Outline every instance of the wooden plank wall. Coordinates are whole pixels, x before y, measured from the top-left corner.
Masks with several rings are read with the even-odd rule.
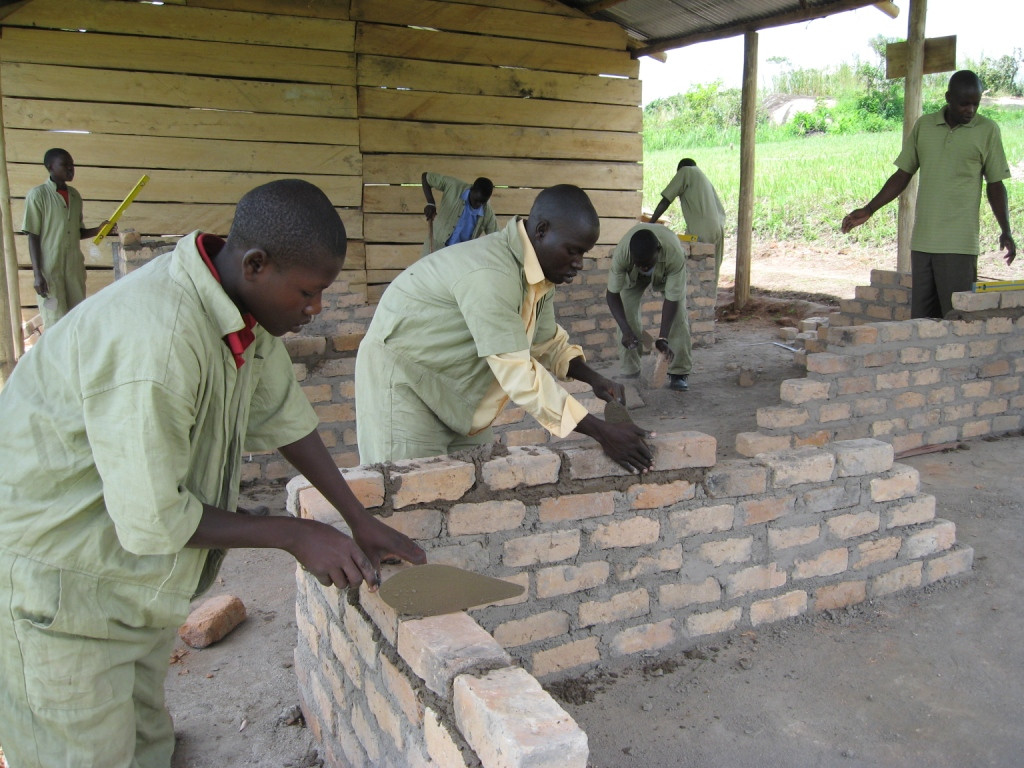
[[[559,183],[574,183],[589,191],[602,218],[601,244],[614,244],[641,211],[642,166],[639,64],[628,55],[625,33],[616,25],[579,16],[562,6],[542,0],[459,0],[351,0],[351,19],[356,22],[357,83],[364,182],[363,200],[368,296],[374,301],[394,276],[418,258],[426,233],[420,177],[427,169],[465,179],[487,176],[497,184],[491,203],[502,227],[513,215],[526,214],[539,189]]]
[[[0,45],[0,74],[14,227],[20,230],[25,192],[48,177],[40,161],[46,149],[58,145],[70,151],[76,162],[75,185],[83,195],[86,226],[93,226],[108,217],[144,172],[152,178],[123,217],[120,226],[136,228],[144,237],[185,234],[195,229],[227,234],[235,201],[250,188],[276,178],[300,176],[320,185],[337,206],[352,240],[345,275],[354,290],[365,292],[365,266],[362,245],[362,160],[359,152],[354,44],[355,24],[348,18],[349,0],[180,0],[159,6],[124,0],[32,0],[3,18]],[[90,293],[110,282],[111,248],[100,247],[100,261],[90,261],[86,243]],[[36,303],[29,268],[19,273],[23,306]],[[29,266],[26,239],[17,239],[19,265]]]
[[[120,223],[147,236],[181,235],[196,228],[226,234],[235,202],[249,188],[277,177],[300,176],[320,185],[339,209],[351,239],[343,278],[355,292],[374,303],[393,276],[417,258],[426,232],[420,176],[427,169],[468,179],[488,175],[498,186],[491,201],[502,225],[513,215],[527,213],[538,189],[567,181],[588,190],[602,218],[601,246],[613,245],[640,213],[642,181],[639,66],[628,54],[625,34],[617,25],[592,20],[552,0],[176,0],[158,6],[127,0],[31,0],[2,18],[0,75],[15,229],[21,229],[24,193],[47,177],[40,160],[47,147],[62,146],[73,154],[88,227],[107,218],[143,172],[152,177]],[[23,306],[35,303],[25,238],[17,237]],[[89,269],[90,292],[110,282],[110,246]]]

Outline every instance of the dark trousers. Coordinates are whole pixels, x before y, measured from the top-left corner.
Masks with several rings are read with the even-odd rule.
[[[911,251],[912,292],[911,299],[911,318],[942,318],[952,310],[952,296],[954,292],[971,291],[973,283],[977,281],[977,256],[965,254],[942,254]]]

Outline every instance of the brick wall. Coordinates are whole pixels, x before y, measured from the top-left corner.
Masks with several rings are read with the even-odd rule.
[[[313,327],[328,335],[300,335],[286,338],[285,342],[295,366],[296,375],[320,418],[320,433],[338,466],[349,467],[358,464],[354,399],[354,366],[356,350],[372,317],[374,306],[363,304],[360,297],[350,293],[339,281],[324,296],[324,310]],[[618,354],[615,326],[605,300],[607,272],[611,257],[605,252],[588,265],[581,282],[559,287],[555,305],[558,321],[569,332],[571,340],[582,345],[590,361],[613,361]],[[713,246],[701,243],[683,243],[683,248],[689,252],[687,298],[693,346],[708,346],[714,343],[714,310],[716,295]],[[540,444],[550,441],[552,436],[519,408],[511,406],[499,417],[496,427],[504,445]],[[291,476],[291,467],[275,452],[245,454],[242,481],[281,480]],[[647,328],[658,328],[662,299],[650,296],[642,309]],[[570,383],[566,387],[572,392],[590,392],[589,388]]]
[[[366,589],[338,594],[298,570],[296,667],[305,717],[325,747],[329,765],[475,765],[500,752],[522,758],[507,764],[546,766],[586,765],[586,741],[570,718],[540,690],[535,680],[582,672],[605,660],[687,648],[721,635],[924,585],[971,570],[973,550],[956,544],[954,523],[937,518],[935,498],[921,492],[916,469],[893,462],[893,446],[875,439],[841,441],[716,463],[714,438],[685,431],[655,438],[657,471],[640,478],[617,468],[596,448],[520,447],[468,460],[444,457],[341,470],[366,507],[418,541],[432,560],[513,581],[527,588],[521,597],[469,612],[421,620],[400,618]],[[289,507],[300,515],[343,526],[339,516],[302,477],[289,483]],[[521,721],[523,711],[534,712],[537,723]]]
[[[854,325],[879,321],[906,320],[910,319],[911,277],[910,273],[872,269],[869,286],[856,286],[855,291],[855,298],[840,300],[840,315],[832,317],[832,325]]]
[[[945,320],[920,319],[897,322],[876,322],[838,327],[832,322],[814,348],[822,351],[802,354],[808,372],[805,378],[785,380],[780,387],[781,404],[757,409],[757,431],[737,434],[736,447],[740,455],[751,456],[766,451],[866,437],[890,442],[897,452],[1022,429],[1024,425],[1024,390],[1020,387],[1024,368],[1024,291],[953,294],[954,312]]]

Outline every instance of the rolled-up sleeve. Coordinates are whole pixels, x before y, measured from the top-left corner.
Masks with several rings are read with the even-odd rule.
[[[283,344],[275,340],[266,353],[252,398],[245,438],[245,449],[253,451],[269,450],[290,444],[310,434],[318,425],[319,419],[295,378],[291,360]]]
[[[558,437],[567,437],[588,413],[585,407],[558,384],[537,358],[532,357],[530,351],[523,351],[487,356],[486,360],[498,383],[511,400],[528,412],[547,430]],[[565,363],[566,368],[572,358],[568,358]]]

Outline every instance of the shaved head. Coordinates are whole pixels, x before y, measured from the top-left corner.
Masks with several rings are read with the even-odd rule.
[[[264,250],[275,261],[283,265],[298,263],[311,264],[328,257],[343,260],[347,249],[346,231],[339,215],[323,191],[311,183],[298,179],[285,179],[271,182],[255,188],[244,195],[238,203],[228,239],[230,244],[244,251],[255,247]]]

